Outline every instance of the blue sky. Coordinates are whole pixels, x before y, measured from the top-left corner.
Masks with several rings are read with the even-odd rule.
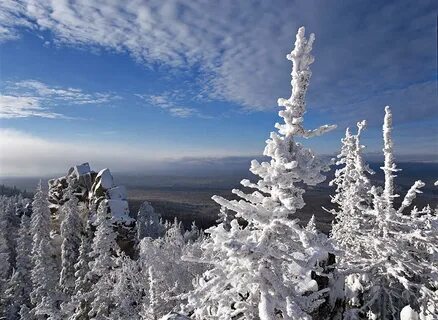
[[[433,1],[219,1],[69,1],[5,0],[0,6],[1,74],[0,123],[0,175],[34,175],[61,172],[71,164],[85,161],[119,170],[153,170],[154,164],[170,161],[174,163],[189,158],[203,159],[262,154],[265,141],[278,118],[277,98],[290,96],[290,63],[284,57],[292,48],[296,31],[302,25],[315,34],[313,74],[308,95],[307,127],[312,128],[324,124],[339,124],[336,132],[304,142],[321,154],[334,153],[347,126],[354,126],[357,121],[367,119],[370,124],[364,139],[370,153],[381,150],[381,127],[384,105],[391,105],[394,115],[396,150],[400,155],[437,154],[436,13]]]

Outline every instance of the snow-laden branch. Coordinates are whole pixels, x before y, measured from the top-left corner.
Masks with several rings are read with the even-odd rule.
[[[411,187],[408,191],[400,207],[397,212],[398,214],[402,213],[404,209],[410,206],[418,193],[422,193],[421,188],[425,186],[425,183],[420,180],[417,180]]]

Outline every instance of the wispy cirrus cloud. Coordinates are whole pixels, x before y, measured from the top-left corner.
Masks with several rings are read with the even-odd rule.
[[[204,118],[209,118],[196,109],[190,107],[182,106],[181,103],[183,103],[183,95],[178,91],[174,91],[172,92],[165,92],[161,94],[157,95],[135,94],[135,96],[139,98],[148,104],[162,109],[169,113],[172,116],[182,118],[188,118],[194,116]]]
[[[35,80],[25,80],[16,82],[5,82],[4,92],[0,97],[0,118],[14,118],[37,117],[49,118],[53,119],[58,118],[71,119],[71,118],[53,110],[57,105],[95,105],[107,103],[122,98],[114,94],[97,92],[89,93],[77,88],[65,88],[58,86],[50,86],[42,82]]]
[[[36,97],[39,99],[46,99],[54,102],[58,101],[81,105],[86,104],[103,104],[120,98],[121,97],[110,93],[92,92],[94,93],[85,92],[81,89],[68,87],[67,89],[59,86],[50,86],[42,82],[35,80],[24,80],[13,83],[10,83],[7,87],[7,91],[17,93],[26,96],[31,96]]]
[[[6,95],[0,95],[0,118],[6,119],[17,118],[38,117],[54,119],[57,118],[64,118],[66,117],[58,113],[52,112],[46,108],[42,107],[38,98],[32,97],[25,97]]]

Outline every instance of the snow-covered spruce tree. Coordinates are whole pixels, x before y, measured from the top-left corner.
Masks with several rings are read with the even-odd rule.
[[[103,200],[98,207],[96,225],[97,227],[93,241],[90,256],[91,260],[89,264],[90,271],[87,276],[92,281],[93,285],[89,294],[89,298],[91,302],[90,306],[91,308],[88,314],[91,319],[106,319],[110,313],[110,308],[114,302],[112,295],[113,280],[113,276],[112,272],[116,266],[116,257],[120,250],[116,242],[116,234],[113,228],[113,224],[108,209],[107,200]]]
[[[163,225],[160,221],[160,216],[154,209],[149,202],[146,201],[141,204],[137,216],[136,224],[137,232],[137,238],[139,242],[145,237],[157,238],[163,235],[165,231]]]
[[[17,319],[21,308],[24,305],[28,307],[30,306],[30,293],[32,289],[31,272],[32,267],[31,256],[32,238],[30,228],[30,217],[24,213],[21,218],[21,225],[19,231],[17,240],[15,269],[8,283],[7,288],[5,291],[6,309],[6,319]]]
[[[56,259],[51,241],[50,233],[51,229],[51,214],[49,208],[49,204],[46,193],[42,189],[41,180],[37,188],[32,205],[32,210],[31,231],[33,236],[32,255],[33,268],[31,274],[33,289],[31,293],[31,301],[34,307],[32,311],[36,317],[41,318],[60,319],[58,307],[59,301],[58,279],[59,271],[56,264]]]
[[[183,255],[198,255],[192,251],[199,251],[200,242],[203,237],[201,232],[198,239],[194,240],[192,236],[188,236],[184,237],[181,223],[175,220],[173,224],[167,224],[167,229],[166,233],[163,237],[155,239],[148,237],[143,238],[140,243],[140,249],[138,262],[141,269],[143,288],[149,288],[142,300],[142,319],[157,319],[178,307],[180,303],[185,302],[186,294],[193,289],[193,281],[195,277],[203,273],[205,269],[204,266],[190,261],[181,260]],[[154,314],[148,315],[148,311],[152,308],[154,309]],[[151,279],[153,279],[152,288],[151,287]],[[196,233],[193,229],[192,235]],[[152,290],[154,292],[151,297]]]
[[[81,244],[81,235],[83,231],[82,223],[79,216],[79,202],[77,198],[73,193],[71,187],[68,187],[67,194],[68,200],[63,205],[61,209],[64,217],[60,228],[62,241],[61,250],[61,261],[60,286],[62,290],[67,296],[71,296],[73,294],[75,286],[75,265],[77,262],[79,254],[79,248]]]
[[[11,202],[10,203],[8,218],[8,231],[6,235],[9,246],[11,249],[11,267],[15,268],[16,255],[17,239],[18,232],[21,224],[21,217],[24,212],[27,212],[26,204],[29,199],[24,199],[22,195],[19,194],[10,198]],[[10,271],[12,272],[12,268]]]
[[[438,267],[437,263],[438,245],[438,221],[437,216],[432,214],[429,207],[419,210],[415,208],[409,213],[404,214],[405,209],[411,206],[416,194],[420,192],[419,188],[424,185],[421,181],[417,181],[407,194],[399,208],[395,208],[393,200],[397,196],[394,191],[394,172],[399,171],[396,167],[394,160],[392,136],[392,115],[390,109],[386,107],[383,129],[385,162],[382,168],[385,174],[385,185],[383,191],[373,186],[370,190],[373,204],[358,217],[361,228],[354,230],[355,241],[360,243],[359,250],[345,250],[345,255],[339,259],[339,267],[349,275],[346,279],[346,309],[344,313],[344,319],[374,319],[389,320],[400,319],[400,312],[407,305],[422,314],[423,319],[434,314],[438,311],[437,291],[438,287]]]
[[[183,235],[183,238],[186,243],[195,241],[201,236],[202,236],[203,231],[199,229],[196,224],[195,221],[193,221],[190,230],[186,230]]]
[[[174,247],[160,238],[155,240],[147,237],[140,242],[140,255],[139,260],[142,271],[142,282],[145,289],[145,294],[142,299],[140,315],[142,320],[155,320],[172,310],[178,303],[178,299],[172,299],[180,294],[183,287],[177,280],[189,281],[192,280],[185,271],[181,262],[181,252],[178,247]]]
[[[74,292],[69,303],[63,306],[67,313],[71,313],[70,320],[77,320],[88,319],[88,313],[91,307],[91,296],[90,292],[92,285],[91,281],[88,277],[90,271],[89,267],[92,241],[90,226],[88,223],[86,230],[81,237],[81,242],[78,259],[74,266],[75,270],[75,283]]]
[[[11,265],[10,263],[11,255],[11,249],[8,244],[7,237],[8,228],[7,217],[8,212],[7,207],[9,206],[10,198],[2,196],[0,199],[0,305],[1,309],[0,312],[1,317],[3,313],[1,311],[5,310],[6,306],[6,297],[3,295],[7,285],[7,280],[9,277]]]
[[[160,300],[158,299],[160,292],[157,291],[157,286],[158,282],[155,276],[154,270],[153,266],[149,266],[147,274],[148,274],[148,294],[144,297],[140,312],[141,320],[155,320],[160,319],[158,315],[160,312],[159,308],[160,304]]]
[[[308,138],[322,134],[334,128],[334,126],[323,126],[315,130],[306,130],[303,126],[303,118],[305,111],[305,96],[311,74],[309,66],[314,60],[310,53],[314,39],[313,33],[306,40],[303,27],[298,30],[294,50],[286,57],[293,62],[292,77],[292,93],[290,99],[278,99],[279,106],[285,108],[278,113],[284,119],[284,124],[276,124],[279,133],[272,132],[263,154],[271,158],[271,162],[252,161],[250,171],[261,178],[256,184],[245,179],[241,183],[244,187],[256,189],[253,193],[247,194],[239,190],[232,190],[242,199],[230,201],[218,196],[212,197],[217,203],[235,213],[235,217],[231,220],[229,231],[221,224],[206,231],[212,236],[203,245],[205,257],[214,267],[203,275],[190,295],[187,310],[196,319],[259,319],[264,320],[281,318],[298,320],[311,319],[326,300],[328,293],[327,283],[320,287],[316,279],[328,280],[324,267],[329,257],[330,248],[324,235],[320,234],[311,227],[307,229],[301,227],[297,221],[289,218],[305,205],[302,185],[315,185],[326,179],[320,172],[328,169],[326,164],[314,156],[312,152],[296,142],[296,138]],[[238,218],[247,222],[245,227],[239,224]],[[330,312],[325,309],[327,318]]]
[[[0,198],[0,253],[1,260],[0,261],[0,291],[2,288],[2,283],[5,284],[2,280],[6,281],[11,274],[14,266],[15,258],[16,237],[20,224],[20,219],[18,214],[17,216],[18,207],[22,205],[23,200],[21,196],[10,196],[10,197],[1,195]]]
[[[362,224],[363,216],[364,210],[370,206],[370,197],[369,193],[371,185],[367,175],[375,173],[363,162],[362,151],[364,146],[360,144],[360,138],[362,131],[366,125],[366,121],[357,123],[358,131],[356,135],[352,134],[348,127],[345,136],[342,140],[342,147],[336,163],[339,167],[335,172],[335,178],[330,183],[331,186],[336,185],[335,195],[331,197],[332,203],[336,204],[338,208],[328,211],[336,216],[332,229],[331,236],[335,241],[338,246],[348,254],[359,251],[361,243],[356,236],[358,233],[362,233],[367,226]]]
[[[114,300],[114,306],[110,314],[110,319],[140,319],[141,301],[143,292],[147,290],[142,284],[141,278],[142,278],[141,270],[137,261],[133,260],[122,253],[121,256],[117,258],[117,268],[113,271],[114,277],[114,283],[111,294]]]

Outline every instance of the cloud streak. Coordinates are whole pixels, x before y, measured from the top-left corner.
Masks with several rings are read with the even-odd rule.
[[[54,113],[43,107],[41,107],[39,99],[34,97],[23,97],[7,95],[0,95],[0,118],[7,119],[17,118],[38,117],[54,119],[57,118],[65,118],[64,116],[58,113]]]
[[[107,93],[88,93],[76,88],[64,88],[57,86],[50,86],[42,82],[34,80],[24,80],[13,83],[7,82],[4,90],[5,94],[0,95],[0,118],[10,119],[15,118],[40,117],[54,119],[58,118],[67,119],[73,119],[58,112],[52,112],[53,107],[69,104],[72,105],[95,105],[107,103],[121,98],[119,96]]]
[[[35,80],[24,80],[13,83],[9,83],[6,88],[6,91],[11,92],[25,96],[31,96],[50,101],[53,103],[60,102],[80,105],[93,104],[104,104],[121,98],[121,97],[113,94],[96,92],[90,93],[85,92],[81,89],[75,88],[65,88],[58,86],[50,86],[42,82]]]
[[[182,106],[183,96],[177,91],[172,92],[166,92],[158,95],[136,94],[134,95],[148,104],[159,108],[164,110],[174,117],[183,118],[187,118],[195,116],[202,118],[208,118],[196,109],[184,106]]]

